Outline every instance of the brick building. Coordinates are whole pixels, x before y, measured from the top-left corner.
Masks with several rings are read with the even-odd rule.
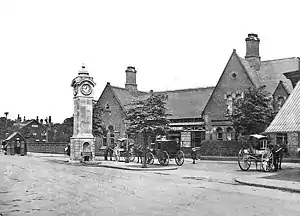
[[[23,122],[19,116],[18,117],[14,126],[19,133],[26,139],[26,142],[31,143],[49,142],[49,135],[51,128],[51,124],[52,124],[51,120],[51,116],[44,121],[43,119],[39,119],[38,116],[36,119],[26,120],[24,117]]]
[[[168,95],[167,106],[168,113],[173,114],[170,118],[172,130],[168,134],[169,138],[173,139],[177,139],[181,142],[183,147],[200,146],[201,141],[205,139],[205,130],[204,121],[201,117],[201,113],[209,97],[213,90],[213,87],[208,87],[206,88],[197,88],[169,91],[159,92],[156,93],[166,94]],[[146,92],[138,91],[136,80],[137,70],[133,67],[129,66],[126,71],[126,79],[125,88],[113,86],[108,82],[97,102],[104,109],[103,120],[105,127],[108,132],[97,145],[104,146],[108,145],[117,139],[125,136],[125,126],[123,122],[125,118],[125,105],[136,98],[144,99],[150,95],[150,92]],[[138,142],[143,142],[142,138],[138,136]],[[155,137],[150,138],[149,142],[153,142]]]
[[[170,118],[172,130],[168,134],[169,138],[174,139],[179,139],[183,147],[190,147],[199,146],[202,140],[206,139],[221,140],[231,140],[234,136],[234,130],[228,116],[232,113],[232,104],[235,99],[244,97],[243,92],[249,87],[258,87],[262,85],[266,85],[266,90],[272,94],[274,101],[274,107],[279,110],[290,94],[296,82],[299,71],[299,58],[296,57],[272,60],[262,61],[259,52],[259,48],[260,40],[256,34],[248,34],[246,41],[246,54],[245,58],[240,57],[234,49],[215,87],[197,88],[158,92],[168,95],[167,107],[168,112],[172,114]],[[125,126],[123,122],[125,118],[125,104],[136,98],[146,98],[151,93],[139,91],[137,87],[136,78],[137,72],[134,67],[128,67],[126,71],[126,82],[124,88],[113,86],[108,82],[97,102],[104,110],[103,120],[105,127],[108,132],[100,141],[100,146],[104,146],[116,140],[117,138],[125,136]]]
[[[256,34],[248,34],[246,41],[246,54],[245,58],[240,57],[234,49],[216,86],[204,110],[203,115],[206,127],[206,139],[223,140],[231,140],[234,135],[234,130],[231,122],[229,118],[232,112],[232,104],[234,100],[244,96],[243,93],[248,87],[258,87],[264,85],[266,86],[266,90],[273,96],[273,104],[275,109],[279,110],[286,100],[293,89],[293,84],[286,76],[286,74],[297,73],[299,72],[299,58],[295,57],[289,58],[261,61],[261,58],[259,54],[259,46],[260,40]]]

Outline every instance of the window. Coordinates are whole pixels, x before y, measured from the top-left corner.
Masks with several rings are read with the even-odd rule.
[[[114,135],[112,132],[110,135],[110,143],[113,144],[115,142]]]
[[[201,146],[201,142],[205,139],[205,131],[194,131],[190,134],[192,135],[191,139],[192,145],[192,147],[199,147]]]
[[[107,139],[106,134],[103,138],[103,146],[107,146]]]
[[[34,136],[36,136],[38,134],[34,132],[34,133],[31,134]]]
[[[242,95],[238,93],[237,95],[236,93],[236,100],[238,100],[242,98]]]
[[[223,132],[222,127],[221,129],[220,127],[216,129],[217,136],[217,140],[223,140]]]
[[[106,103],[105,109],[108,110],[110,108],[108,103]]]
[[[232,97],[233,96],[229,95],[227,97],[227,113],[228,115],[232,115],[233,103]]]
[[[278,110],[281,109],[282,105],[283,107],[284,102],[284,98],[283,97],[279,97],[277,100],[277,106]]]
[[[285,133],[277,133],[276,136],[276,144],[283,145],[287,145],[287,134]]]
[[[232,133],[233,135],[233,129],[230,127],[228,127],[226,133],[228,142],[229,141],[231,141],[233,137]]]

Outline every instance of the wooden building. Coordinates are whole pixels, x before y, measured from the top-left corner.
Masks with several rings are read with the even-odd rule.
[[[275,143],[282,145],[287,145],[290,156],[299,156],[300,146],[300,114],[299,116],[300,110],[300,82],[298,82],[296,86],[284,105],[280,110],[265,132],[267,134],[272,138]]]

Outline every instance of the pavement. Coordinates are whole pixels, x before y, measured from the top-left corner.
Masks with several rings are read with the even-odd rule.
[[[237,183],[250,186],[265,188],[274,189],[291,192],[300,193],[300,182],[269,179],[264,178],[266,177],[277,174],[277,172],[268,172],[270,173],[262,172],[257,172],[257,174],[245,175],[232,176],[231,174],[223,173],[221,178],[228,180],[233,179]],[[106,161],[98,159],[99,157],[92,163],[81,164],[81,165],[103,167],[118,169],[137,171],[155,171],[174,170],[178,169],[179,173],[182,170],[184,173],[184,165],[181,167],[172,164],[167,166],[155,165],[148,165],[148,168],[142,168],[141,165],[134,162],[126,163],[122,162],[110,161]],[[37,157],[47,158],[52,160],[56,160],[64,162],[69,162],[65,155],[54,154],[32,153],[28,153],[28,156]],[[204,178],[217,178],[219,174],[215,172],[207,171],[197,171],[197,177],[186,176],[185,178],[195,178],[199,179],[203,177]],[[207,160],[205,161],[201,160],[200,163],[226,163],[231,164],[236,163],[236,161],[228,160],[224,160],[222,159],[217,161]],[[300,163],[284,163],[283,169],[288,168],[300,168]],[[192,159],[185,159],[185,163],[191,163]]]
[[[116,162],[118,161],[113,161],[107,160],[109,161],[101,160],[96,157],[95,161],[91,162],[81,163],[74,163],[73,165],[89,166],[98,167],[103,167],[110,168],[127,170],[138,171],[159,171],[170,170],[174,170],[178,169],[178,167],[173,165],[164,166],[158,165],[147,165],[147,168],[142,168],[142,164],[140,164],[133,162],[125,163],[124,161]],[[50,158],[51,160],[55,160],[63,162],[70,162],[68,158],[67,159],[65,155],[59,154],[51,154],[37,153],[33,153],[29,152],[27,156],[37,157]],[[72,164],[72,163],[73,162],[69,163]]]

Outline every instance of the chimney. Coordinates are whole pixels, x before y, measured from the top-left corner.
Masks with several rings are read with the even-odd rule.
[[[51,121],[51,117],[50,115],[48,119],[49,123],[49,124],[53,123]]]
[[[40,123],[43,124],[43,119],[40,119]]]
[[[135,68],[136,67],[128,66],[125,72],[126,72],[126,80],[125,89],[127,89],[133,96],[137,96],[138,90],[137,91],[136,76],[136,72],[137,72]]]
[[[39,122],[39,117],[37,115],[36,120],[37,121]]]
[[[261,63],[260,60],[259,51],[259,47],[260,39],[259,39],[257,34],[250,33],[246,39],[245,38],[246,44],[246,54],[245,59],[250,62],[251,62],[252,66],[257,70],[255,71],[259,71]]]

